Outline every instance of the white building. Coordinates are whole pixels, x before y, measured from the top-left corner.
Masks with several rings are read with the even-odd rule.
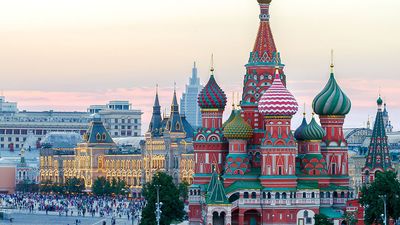
[[[198,95],[203,88],[203,87],[200,83],[200,79],[197,74],[198,72],[196,67],[196,63],[194,63],[194,66],[192,70],[192,75],[189,80],[189,84],[186,85],[186,89],[184,93],[182,95],[180,102],[180,112],[185,115],[187,120],[193,128],[200,127],[201,125],[201,114],[200,109],[197,102],[198,98]]]
[[[103,106],[90,106],[87,112],[67,112],[45,111],[40,112],[26,111],[19,111],[17,107],[17,103],[6,102],[4,97],[0,98],[2,106],[0,113],[0,150],[17,150],[23,147],[27,149],[40,147],[40,142],[49,132],[73,132],[82,135],[87,131],[90,119],[90,115],[96,112],[100,115],[106,127],[113,137],[124,137],[141,136],[141,119],[142,111],[131,109],[131,104],[127,101],[112,101],[108,104]]]

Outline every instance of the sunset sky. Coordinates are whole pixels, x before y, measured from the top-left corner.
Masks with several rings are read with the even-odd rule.
[[[214,53],[217,80],[230,98],[232,91],[241,91],[244,68],[257,33],[259,9],[256,0],[156,0],[150,1],[128,0],[34,0],[0,1],[0,88],[8,101],[18,101],[20,109],[41,110],[83,111],[91,104],[103,104],[111,100],[130,100],[134,107],[143,109],[143,126],[147,128],[154,96],[156,82],[160,87],[160,99],[163,107],[170,107],[174,80],[177,84],[178,93],[182,92],[189,78],[193,61],[197,62],[202,83],[208,80],[211,53]],[[363,126],[369,115],[375,116],[377,95],[380,87],[382,95],[387,101],[392,121],[396,130],[400,127],[400,75],[398,67],[400,63],[400,0],[375,1],[371,0],[273,0],[271,8],[271,23],[276,45],[286,66],[285,71],[288,81],[288,87],[302,106],[305,101],[309,108],[313,98],[323,87],[328,79],[331,48],[335,49],[336,78],[353,103],[353,108],[346,122],[345,127]],[[301,112],[293,123],[297,126]]]

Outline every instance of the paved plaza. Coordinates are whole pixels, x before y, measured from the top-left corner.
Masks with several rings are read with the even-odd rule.
[[[0,225],[6,225],[10,224],[17,225],[75,225],[77,218],[82,223],[77,223],[80,225],[102,225],[105,220],[106,224],[109,225],[111,224],[111,218],[91,217],[61,216],[55,215],[36,214],[16,213],[12,213],[13,222],[5,220],[0,220]],[[117,219],[116,222],[117,225],[133,225],[131,224],[138,225],[136,220],[134,223],[126,218],[121,219]]]

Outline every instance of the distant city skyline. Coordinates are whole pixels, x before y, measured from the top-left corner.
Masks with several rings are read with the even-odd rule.
[[[39,110],[85,111],[89,105],[116,99],[130,100],[135,108],[143,109],[143,128],[147,127],[150,118],[156,83],[160,84],[160,102],[163,108],[169,109],[173,92],[173,83],[177,82],[178,97],[182,94],[193,61],[197,61],[200,79],[204,82],[208,80],[209,59],[212,52],[215,56],[216,78],[223,89],[241,91],[244,70],[257,31],[258,21],[258,8],[253,1],[239,1],[234,4],[227,0],[214,1],[210,0],[199,1],[189,0],[183,2],[178,0],[143,2],[123,0],[116,3],[103,0],[73,1],[57,1],[39,0],[34,2],[26,1],[0,3],[0,46],[2,50],[0,72],[2,79],[0,86],[8,101],[18,101],[20,109]],[[271,6],[271,24],[277,46],[286,65],[285,71],[290,89],[300,104],[306,102],[309,113],[312,100],[325,84],[329,73],[330,49],[335,49],[336,77],[342,88],[352,100],[353,108],[346,121],[345,127],[363,126],[369,116],[374,117],[376,112],[376,101],[379,90],[388,103],[388,109],[395,131],[400,125],[400,104],[398,100],[400,79],[397,70],[400,32],[392,27],[400,27],[400,1],[388,0],[376,6],[377,2],[360,0],[348,1],[306,0],[302,1],[274,0]],[[300,122],[300,111],[293,121],[293,130]],[[230,103],[225,110],[230,112]]]

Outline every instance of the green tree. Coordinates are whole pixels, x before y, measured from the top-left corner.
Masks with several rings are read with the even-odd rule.
[[[41,182],[40,185],[40,191],[46,193],[48,193],[52,191],[53,186],[53,182],[50,180],[45,180]]]
[[[142,193],[147,200],[147,204],[142,213],[141,225],[152,225],[156,224],[156,214],[155,216],[157,197],[157,187],[159,184],[159,196],[160,200],[163,204],[161,209],[162,211],[160,223],[162,225],[169,225],[173,221],[181,221],[184,215],[184,205],[180,198],[180,193],[178,189],[174,183],[172,177],[162,172],[159,172],[154,175],[152,182],[146,183],[144,186]]]
[[[184,182],[180,183],[178,187],[180,195],[181,200],[186,201],[188,198],[188,189],[189,185],[186,181],[182,181]]]
[[[24,180],[20,182],[16,185],[16,191],[21,192],[28,192],[32,193],[40,191],[39,190],[39,185],[31,181],[27,180]]]
[[[84,181],[83,179],[79,179],[79,178],[74,177],[72,178],[67,179],[65,186],[65,190],[67,193],[74,194],[78,194],[82,193],[85,188]]]
[[[110,182],[104,177],[97,177],[94,182],[92,186],[92,190],[93,194],[97,195],[98,196],[107,196],[111,194],[109,193],[112,193]]]
[[[384,214],[384,199],[386,199],[387,207],[387,213],[388,219],[391,218],[395,219],[399,218],[400,214],[400,182],[396,179],[397,174],[392,171],[387,171],[382,173],[377,173],[374,181],[371,185],[362,187],[361,193],[360,202],[365,208],[365,220],[366,224],[382,224],[383,222],[381,215]]]
[[[347,221],[347,225],[356,225],[358,221],[356,217],[356,213],[347,213],[349,212],[345,213],[345,220]]]
[[[328,217],[323,214],[316,214],[314,217],[315,221],[315,225],[333,225],[333,222],[330,221]]]

